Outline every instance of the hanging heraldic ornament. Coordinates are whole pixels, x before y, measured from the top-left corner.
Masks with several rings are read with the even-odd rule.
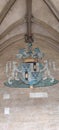
[[[59,81],[54,78],[50,71],[48,62],[47,60],[43,62],[42,61],[42,60],[44,56],[44,55],[40,49],[38,48],[32,49],[32,43],[28,43],[28,47],[27,50],[22,48],[22,49],[19,50],[19,54],[16,55],[16,56],[19,60],[19,62],[17,66],[17,62],[12,61],[14,62],[8,61],[8,63],[6,65],[6,72],[7,80],[4,84],[7,86],[12,87],[27,88],[25,87],[29,88],[31,86],[36,87],[40,87],[51,86],[59,82]],[[54,64],[54,68],[55,70],[55,66]]]

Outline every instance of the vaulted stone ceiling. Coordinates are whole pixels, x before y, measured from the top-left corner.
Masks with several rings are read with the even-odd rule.
[[[27,0],[0,0],[0,51],[2,51],[6,47],[11,44],[17,41],[17,40],[20,41],[20,39],[25,39],[25,36],[27,32],[27,23],[26,19],[27,14]],[[33,36],[35,40],[35,37],[41,39],[45,39],[43,40],[49,41],[53,43],[57,43],[58,45],[59,41],[59,0],[32,0],[32,10],[32,14],[33,18],[31,20],[32,27],[31,25],[32,32],[30,32],[34,35]],[[29,1],[31,1],[31,0],[28,0]]]

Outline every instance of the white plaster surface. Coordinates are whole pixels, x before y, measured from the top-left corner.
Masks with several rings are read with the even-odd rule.
[[[4,94],[3,97],[4,101],[6,98],[7,100],[10,99],[10,94]]]
[[[38,93],[30,93],[29,96],[31,98],[48,98],[48,93],[44,92],[40,92]]]
[[[9,115],[10,113],[10,108],[5,107],[4,109],[4,113],[5,115]]]

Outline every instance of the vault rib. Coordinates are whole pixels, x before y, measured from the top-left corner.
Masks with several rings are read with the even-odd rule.
[[[52,0],[43,0],[47,5],[56,18],[59,22],[59,13],[56,9],[52,2],[50,1]]]
[[[39,19],[38,19],[34,17],[33,16],[32,21],[33,23],[39,26],[39,25],[43,27],[45,29],[50,33],[52,38],[54,37],[54,41],[55,40],[59,42],[59,33],[49,25]]]
[[[6,35],[19,25],[24,25],[22,24],[26,23],[26,21],[25,17],[17,21],[11,25],[0,35],[0,39],[4,38]]]
[[[3,9],[0,14],[0,25],[4,19],[11,8],[14,4],[16,0],[9,0]]]

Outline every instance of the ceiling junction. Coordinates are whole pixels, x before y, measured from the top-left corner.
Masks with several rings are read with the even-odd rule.
[[[39,24],[37,25],[41,24],[41,26],[45,27],[48,31],[49,29],[49,31],[53,36],[54,34],[54,39],[52,36],[52,40],[56,40],[57,43],[59,39],[59,37],[58,39],[59,35],[58,32],[53,30],[49,25],[49,28],[47,24],[45,25],[44,26],[44,22],[39,20],[40,19],[35,18],[32,13],[32,0],[26,0],[26,16],[20,20],[16,22],[12,25],[9,26],[11,27],[9,27],[0,35],[0,39],[1,39],[7,35],[8,33],[9,32],[19,25],[21,25],[25,23],[27,24],[27,32],[28,33],[24,34],[25,38],[25,42],[33,42],[34,40],[33,34],[34,35],[32,32],[32,23],[35,23],[36,25]],[[17,0],[9,0],[0,14],[0,24],[1,24],[9,11],[16,1]],[[55,8],[51,1],[45,0],[43,0],[47,5],[54,15],[59,22],[59,16],[58,12]],[[6,44],[6,47],[5,45],[3,42],[4,45],[0,45],[0,47],[4,48],[2,50],[9,45]],[[36,33],[35,35],[37,35]]]

